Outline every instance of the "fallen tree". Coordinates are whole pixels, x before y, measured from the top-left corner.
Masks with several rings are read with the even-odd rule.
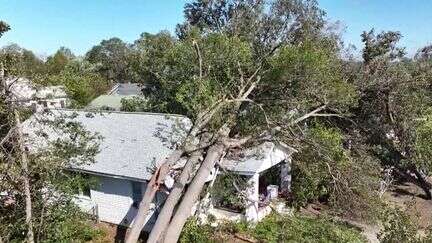
[[[354,100],[351,86],[337,76],[340,63],[336,57],[338,48],[333,36],[323,31],[323,12],[315,5],[300,1],[294,4],[285,0],[273,1],[268,9],[262,1],[238,1],[216,2],[199,1],[186,5],[187,23],[178,28],[179,39],[153,58],[145,58],[150,61],[147,71],[159,88],[157,101],[166,105],[167,111],[180,111],[192,120],[193,126],[182,144],[168,157],[160,163],[148,185],[139,207],[138,214],[127,237],[126,242],[131,243],[136,242],[143,227],[155,194],[167,174],[180,158],[186,158],[187,161],[176,181],[157,219],[147,242],[176,242],[187,219],[191,214],[191,210],[197,201],[211,170],[231,148],[252,145],[267,140],[273,141],[280,140],[289,142],[284,132],[284,138],[279,137],[281,131],[295,130],[308,120],[318,117],[341,117],[346,106]],[[254,17],[254,21],[246,21],[249,15]],[[270,135],[263,138],[262,134]]]

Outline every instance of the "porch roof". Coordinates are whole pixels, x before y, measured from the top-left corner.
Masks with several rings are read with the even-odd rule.
[[[221,163],[225,168],[238,174],[251,175],[255,174],[260,173],[274,166],[291,157],[292,153],[296,152],[295,149],[284,144],[276,144],[272,142],[265,142],[259,145],[245,150],[240,152],[239,154],[227,156]]]

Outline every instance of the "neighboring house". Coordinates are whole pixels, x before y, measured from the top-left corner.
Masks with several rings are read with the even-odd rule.
[[[138,97],[135,95],[102,95],[90,102],[90,103],[87,107],[88,109],[93,110],[105,110],[120,111],[122,106],[122,99],[129,99],[134,97]]]
[[[139,84],[135,83],[117,83],[106,95],[102,95],[93,100],[87,107],[88,109],[95,110],[105,110],[120,111],[122,106],[121,99],[127,99],[137,97],[144,97],[142,91],[143,87]]]
[[[31,107],[35,110],[39,110],[47,108],[65,108],[68,104],[68,98],[64,88],[64,86],[54,86],[40,87],[34,84],[28,79],[22,78],[14,79],[16,78],[11,78],[6,81],[6,83],[9,87],[9,89],[13,95],[13,99],[20,103],[21,105]]]
[[[95,159],[96,163],[68,169],[70,170],[90,175],[97,179],[100,185],[96,188],[91,188],[77,195],[76,203],[84,210],[97,216],[100,220],[119,225],[129,226],[133,221],[146,186],[152,175],[152,169],[173,151],[176,145],[182,142],[191,124],[190,120],[183,116],[166,114],[144,113],[106,112],[89,113],[88,111],[58,110],[52,114],[76,115],[74,119],[80,122],[90,132],[97,133],[103,137],[100,146],[100,150]],[[247,192],[253,203],[246,205],[246,214],[236,216],[252,221],[258,221],[269,209],[259,204],[259,191],[260,175],[270,168],[285,162],[282,166],[289,165],[291,150],[277,146],[270,143],[266,143],[254,149],[245,151],[241,159],[227,159],[221,163],[229,170],[247,177],[252,186]],[[168,190],[161,190],[157,194],[152,207],[152,212],[148,217],[144,231],[151,229],[157,214],[167,195]],[[30,136],[35,133],[31,118],[25,124],[26,133]],[[173,178],[169,177],[165,181],[165,189],[170,189],[173,184]],[[208,179],[210,184],[217,176],[217,169],[214,169]],[[214,213],[224,217],[224,210],[211,207]],[[51,137],[57,137],[49,128],[43,129]],[[181,161],[175,167],[180,168],[185,161]]]
[[[108,95],[122,95],[126,96],[133,95],[141,95],[143,94],[142,91],[143,88],[141,84],[135,83],[118,83],[113,86],[113,87],[108,93]]]

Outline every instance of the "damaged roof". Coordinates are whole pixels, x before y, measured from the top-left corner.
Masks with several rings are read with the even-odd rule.
[[[277,144],[273,142],[265,142],[260,145],[243,150],[234,154],[229,154],[225,157],[221,163],[227,170],[232,171],[239,174],[247,175],[251,175],[262,172],[284,161],[288,160],[291,156],[296,150],[284,144],[280,143]]]

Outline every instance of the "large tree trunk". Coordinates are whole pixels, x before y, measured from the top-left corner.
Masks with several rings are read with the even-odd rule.
[[[209,148],[207,152],[206,156],[203,162],[195,176],[193,180],[190,184],[172,220],[168,227],[164,240],[165,243],[176,243],[178,240],[182,229],[186,221],[191,215],[191,210],[196,202],[211,171],[214,167],[216,162],[220,159],[224,151],[225,147],[222,143],[216,143]]]
[[[180,158],[185,152],[189,152],[197,149],[197,145],[198,135],[201,132],[202,128],[206,126],[215,113],[219,110],[221,105],[219,104],[210,110],[199,115],[195,125],[191,129],[182,147],[175,151],[163,162],[158,170],[153,174],[152,179],[147,186],[146,191],[140,204],[138,211],[131,229],[125,241],[127,243],[133,243],[137,242],[140,234],[145,224],[145,220],[148,215],[150,207],[151,202],[152,202],[161,182],[162,182],[172,167]]]
[[[25,221],[27,225],[27,241],[30,243],[34,243],[34,237],[32,217],[32,205],[30,185],[28,162],[27,152],[25,148],[24,143],[21,125],[20,117],[18,111],[14,109],[15,123],[16,121],[18,139],[17,140],[21,156],[21,167],[23,175],[22,177],[23,181],[24,190],[25,198],[25,215],[26,213]]]
[[[431,183],[427,181],[427,179],[414,167],[416,166],[412,166],[408,169],[402,168],[397,167],[394,171],[397,172],[400,176],[414,184],[421,188],[425,193],[425,195],[426,199],[431,200],[432,198],[432,187]],[[414,173],[415,176],[414,176],[410,173]]]
[[[179,177],[176,181],[173,188],[165,202],[163,207],[149,236],[147,243],[156,243],[159,239],[166,229],[169,223],[173,213],[174,209],[181,197],[186,183],[190,180],[193,175],[194,170],[195,166],[199,163],[199,159],[203,153],[200,151],[195,151],[188,160],[183,169]]]
[[[424,175],[418,171],[419,170],[415,168],[411,171],[416,175],[418,181],[418,185],[424,190],[427,199],[430,200],[432,199],[432,194],[431,189],[432,191],[432,186],[430,182],[426,179]]]
[[[142,230],[145,225],[147,216],[148,216],[150,210],[150,206],[153,201],[154,197],[160,186],[170,169],[180,158],[185,151],[181,149],[173,152],[160,166],[153,175],[146,188],[146,190],[140,203],[138,211],[132,226],[128,235],[125,241],[127,243],[134,243],[138,241],[140,235]]]

